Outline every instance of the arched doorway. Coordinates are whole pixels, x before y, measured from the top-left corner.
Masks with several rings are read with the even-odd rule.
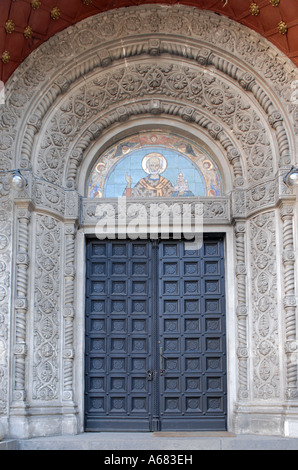
[[[10,343],[1,338],[1,356],[4,420],[11,434],[23,437],[42,434],[46,420],[48,433],[78,432],[84,430],[85,355],[86,239],[96,233],[98,199],[86,197],[89,177],[97,159],[115,144],[135,135],[154,130],[172,132],[208,150],[222,177],[223,191],[217,196],[199,195],[203,204],[204,226],[208,234],[224,233],[227,353],[228,357],[227,391],[228,429],[240,432],[294,433],[296,425],[294,407],[297,396],[297,370],[293,355],[296,351],[295,240],[293,225],[296,197],[282,182],[295,154],[294,113],[290,99],[295,73],[286,60],[257,36],[229,20],[210,13],[179,6],[179,15],[173,15],[170,7],[154,7],[165,26],[162,38],[158,37],[150,19],[150,6],[140,7],[106,13],[86,20],[46,44],[17,70],[17,80],[11,80],[7,88],[8,105],[2,112],[1,164],[6,172],[18,167],[26,177],[27,185],[21,193],[10,193],[6,173],[2,186],[1,250],[4,258],[0,301],[4,307],[1,327],[10,332]],[[133,12],[142,30],[124,30],[125,21]],[[131,191],[143,177],[129,163],[137,181],[131,180]],[[136,211],[139,200],[128,197],[129,211]],[[194,168],[203,189],[206,182],[198,165]],[[186,178],[171,182],[180,192]],[[121,160],[114,168],[114,177],[120,169]],[[114,201],[108,201],[119,216]],[[171,202],[163,200],[167,211]],[[102,21],[110,28],[100,29]],[[188,152],[182,158],[191,160]],[[159,169],[166,171],[159,161]],[[155,359],[158,351],[154,343]]]
[[[87,194],[97,206],[98,221],[95,228],[96,238],[87,238],[85,402],[85,430],[110,430],[143,431],[176,430],[222,430],[227,428],[227,414],[224,239],[222,235],[205,233],[203,222],[204,203],[209,197],[214,203],[224,192],[222,178],[206,144],[202,147],[181,135],[153,130],[127,137],[106,150],[95,163],[88,182]],[[136,211],[132,211],[128,201],[134,201]],[[196,208],[191,214],[191,206]]]

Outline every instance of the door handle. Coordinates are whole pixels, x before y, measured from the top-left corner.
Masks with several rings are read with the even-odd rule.
[[[150,370],[149,369],[146,373],[147,375],[147,379],[148,381],[152,381],[153,379],[153,372]]]
[[[164,368],[164,362],[163,349],[164,348],[160,347],[160,375],[163,376],[166,374],[166,370]]]

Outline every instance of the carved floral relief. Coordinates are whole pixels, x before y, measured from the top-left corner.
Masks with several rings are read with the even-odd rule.
[[[8,384],[9,362],[8,340],[9,336],[10,310],[11,275],[10,271],[11,267],[11,236],[12,232],[11,225],[11,212],[12,208],[9,193],[9,186],[7,182],[7,177],[0,175],[0,416],[7,413],[8,399]]]
[[[36,224],[36,247],[35,280],[34,327],[34,354],[33,367],[34,371],[33,386],[33,400],[44,400],[47,401],[57,399],[59,392],[59,339],[60,335],[59,330],[61,324],[60,311],[60,294],[61,224],[53,218],[49,216],[37,215]]]
[[[280,334],[278,330],[277,292],[276,279],[276,226],[275,213],[272,211],[253,217],[250,222],[251,264],[252,275],[251,279],[252,325],[252,346],[254,355],[253,362],[254,386],[254,394],[255,398],[268,399],[280,397],[280,374],[279,351]]]

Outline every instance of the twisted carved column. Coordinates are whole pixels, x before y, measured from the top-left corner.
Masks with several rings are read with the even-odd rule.
[[[286,357],[286,391],[288,399],[298,398],[297,379],[297,359],[298,347],[296,331],[297,320],[296,319],[296,309],[297,303],[295,293],[295,260],[293,236],[293,206],[284,204],[281,207],[281,219],[283,223],[283,252],[284,284],[284,294],[285,329],[286,339],[285,347]]]
[[[16,288],[15,311],[15,326],[14,351],[14,366],[13,389],[13,401],[25,402],[26,398],[25,383],[25,360],[27,352],[26,337],[26,329],[28,305],[28,276],[29,258],[28,254],[29,240],[29,232],[30,212],[27,207],[19,207],[17,210],[17,225],[18,235],[16,263]]]
[[[246,288],[246,280],[247,276],[246,269],[245,244],[246,227],[244,222],[237,222],[235,225],[236,247],[236,261],[237,293],[238,301],[236,310],[238,321],[238,345],[237,352],[238,360],[239,384],[238,395],[239,399],[244,399],[248,398],[248,356],[247,310],[246,299],[247,295]]]
[[[73,361],[74,357],[73,342],[74,298],[75,288],[74,289],[75,269],[75,240],[76,228],[72,225],[67,225],[65,229],[65,269],[64,273],[65,283],[64,312],[63,316],[64,328],[63,364],[63,399],[68,401],[73,399]]]

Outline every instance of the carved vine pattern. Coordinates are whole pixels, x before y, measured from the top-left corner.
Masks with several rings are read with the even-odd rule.
[[[251,262],[252,276],[251,280],[252,306],[252,336],[254,357],[253,368],[254,385],[253,390],[254,397],[262,399],[268,399],[280,397],[280,376],[279,347],[280,335],[278,329],[277,296],[276,275],[276,262],[275,258],[276,248],[276,221],[274,212],[268,212],[252,218],[250,222]]]
[[[52,117],[50,125],[40,144],[37,171],[50,181],[62,183],[63,171],[71,142],[76,140],[80,129],[84,129],[87,123],[92,123],[85,132],[70,158],[69,179],[74,179],[76,169],[81,161],[83,151],[101,134],[102,130],[115,122],[126,120],[132,115],[145,113],[177,115],[187,121],[194,122],[206,129],[212,138],[220,141],[233,164],[236,179],[244,176],[240,162],[240,155],[218,121],[232,130],[242,150],[246,154],[248,173],[248,184],[271,176],[273,168],[272,163],[272,151],[266,136],[266,130],[261,118],[243,98],[233,88],[209,73],[186,66],[182,66],[163,61],[163,66],[146,62],[126,67],[119,67],[111,72],[101,72],[61,104],[57,113]],[[103,118],[103,111],[116,105],[119,107]],[[178,105],[181,101],[188,102],[192,106]],[[140,103],[141,99],[149,101],[149,106]],[[131,100],[135,101],[134,105],[127,105]],[[150,96],[154,96],[154,104],[150,100]],[[98,114],[101,119],[96,121]],[[240,185],[244,184],[242,177]],[[170,99],[175,100],[175,104]]]
[[[34,317],[34,350],[33,367],[34,371],[33,386],[33,400],[41,399],[47,401],[57,399],[59,394],[59,325],[61,324],[60,311],[60,292],[61,248],[61,224],[53,218],[49,216],[37,215],[36,226],[36,249],[35,272],[35,294]]]
[[[10,294],[11,290],[10,286],[11,282],[11,245],[12,223],[12,206],[9,194],[9,186],[6,177],[0,176],[0,241],[0,416],[7,413],[8,402],[9,358],[8,341],[9,335],[10,313]]]

